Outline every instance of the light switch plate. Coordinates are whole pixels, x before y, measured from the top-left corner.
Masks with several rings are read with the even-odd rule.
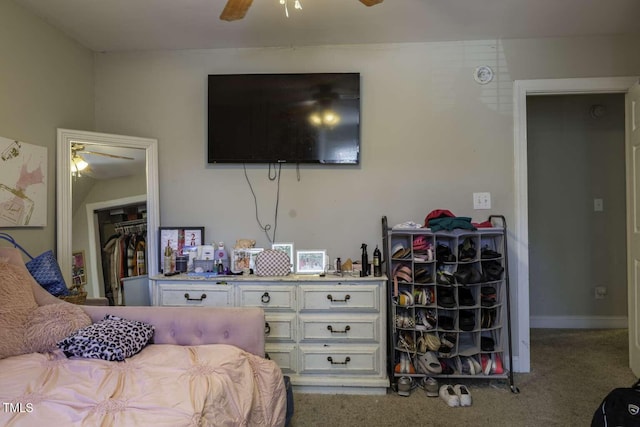
[[[594,203],[594,211],[597,212],[602,212],[604,209],[603,203],[603,199],[599,198],[595,198],[593,199]]]
[[[482,192],[480,193],[473,193],[473,199],[474,209],[478,210],[482,210],[491,209],[491,196],[489,192]]]

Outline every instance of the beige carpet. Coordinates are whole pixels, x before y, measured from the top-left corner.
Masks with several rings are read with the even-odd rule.
[[[463,408],[449,408],[441,398],[427,398],[422,390],[416,388],[410,397],[400,397],[393,393],[382,396],[369,396],[294,394],[295,408],[292,427],[321,426],[547,426],[589,426],[593,413],[607,393],[613,388],[631,386],[636,379],[628,366],[628,337],[626,329],[587,330],[537,329],[531,331],[531,372],[526,374],[515,374],[515,384],[520,390],[519,394],[512,394],[506,381],[465,381],[472,394],[473,406]]]

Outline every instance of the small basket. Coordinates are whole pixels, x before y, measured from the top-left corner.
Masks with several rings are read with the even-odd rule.
[[[199,272],[200,267],[201,268],[203,273],[204,272],[213,272],[214,270],[214,260],[194,260],[194,271]]]
[[[79,305],[83,305],[86,301],[87,296],[87,292],[79,292],[64,296],[59,296],[58,298],[63,300],[67,302]]]

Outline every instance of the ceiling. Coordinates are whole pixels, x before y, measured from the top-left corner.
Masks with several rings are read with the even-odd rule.
[[[293,0],[288,0],[290,17],[286,18],[280,0],[255,0],[244,20],[229,22],[218,19],[226,0],[14,0],[61,30],[86,47],[96,52],[290,46],[468,40],[625,34],[640,34],[640,0],[387,0],[373,7],[366,7],[357,0],[300,0],[303,10],[293,10]]]
[[[142,149],[118,147],[100,144],[96,145],[84,144],[85,150],[77,152],[80,157],[86,161],[89,165],[87,169],[81,172],[81,176],[88,176],[97,180],[112,179],[135,175],[146,175],[146,151]],[[110,156],[128,157],[126,159],[116,158]]]

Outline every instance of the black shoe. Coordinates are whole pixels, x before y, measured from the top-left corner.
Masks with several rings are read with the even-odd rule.
[[[446,308],[454,308],[456,304],[455,298],[454,296],[453,289],[444,287],[437,287],[437,296],[436,301],[438,306]]]
[[[454,321],[453,317],[448,316],[444,315],[440,315],[438,318],[438,327],[446,330],[450,330],[454,329]]]
[[[472,331],[475,327],[475,315],[473,311],[467,310],[460,310],[459,315],[459,329],[465,331]]]
[[[481,350],[484,351],[491,352],[489,351],[494,351],[495,347],[495,345],[494,341],[491,337],[483,336],[481,338]]]
[[[502,275],[504,271],[504,267],[497,261],[490,261],[486,262],[483,262],[482,268],[487,281],[498,281],[502,279]]]
[[[463,306],[471,306],[475,305],[475,301],[472,293],[470,289],[469,288],[459,287],[458,290],[458,300],[460,305]]]
[[[500,258],[502,255],[486,246],[482,248],[481,253],[481,259],[493,259]]]

